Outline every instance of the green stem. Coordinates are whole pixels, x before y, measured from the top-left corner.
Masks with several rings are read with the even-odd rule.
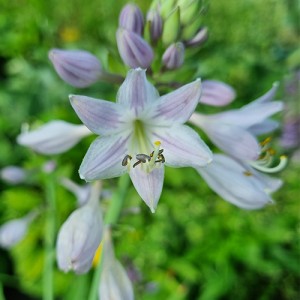
[[[44,269],[43,272],[43,300],[54,300],[53,291],[53,270],[54,252],[55,230],[55,222],[56,224],[55,215],[56,208],[55,197],[55,187],[53,174],[45,174],[45,191],[47,210],[46,209],[45,230],[45,241],[44,239],[45,247]]]
[[[2,282],[0,280],[0,300],[5,300],[5,295],[4,295]]]
[[[128,175],[123,175],[119,180],[118,185],[118,189],[114,194],[111,201],[110,206],[105,218],[105,224],[110,226],[117,223],[120,216],[124,201],[127,194],[128,187],[129,185],[130,179]],[[98,299],[97,297],[99,285],[102,269],[102,256],[101,254],[98,264],[94,273],[88,300],[94,300]]]

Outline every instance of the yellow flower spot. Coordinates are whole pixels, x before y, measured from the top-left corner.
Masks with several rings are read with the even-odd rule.
[[[103,243],[101,242],[98,247],[95,253],[92,264],[93,267],[96,267],[100,261],[101,255],[102,253]]]

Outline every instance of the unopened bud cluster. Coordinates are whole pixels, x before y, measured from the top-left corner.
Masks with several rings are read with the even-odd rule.
[[[164,68],[169,70],[176,69],[182,66],[184,62],[185,52],[185,47],[200,46],[207,39],[207,28],[202,26],[201,9],[201,1],[197,0],[189,1],[176,1],[170,0],[168,1],[154,1],[146,15],[145,23],[141,10],[135,4],[127,4],[120,13],[119,22],[119,27],[116,34],[118,47],[121,58],[125,64],[132,68],[142,67],[143,68],[149,68],[155,59],[160,59]]]

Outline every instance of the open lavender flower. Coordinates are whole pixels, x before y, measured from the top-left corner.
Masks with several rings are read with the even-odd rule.
[[[283,109],[283,103],[280,101],[272,101],[277,89],[277,84],[274,84],[271,90],[261,97],[239,109],[232,110],[212,115],[205,115],[197,113],[194,113],[190,119],[190,122],[200,127],[206,133],[216,146],[235,158],[243,160],[256,160],[259,156],[262,150],[260,145],[254,133],[252,133],[252,127],[258,132],[272,121],[268,118]]]
[[[135,187],[141,197],[153,212],[154,212],[161,194],[164,175],[164,165],[175,167],[203,167],[212,161],[212,153],[195,131],[182,123],[187,121],[193,112],[199,100],[201,93],[200,79],[182,87],[175,91],[160,97],[156,89],[146,79],[145,70],[138,68],[129,71],[127,76],[118,93],[116,103],[82,96],[71,95],[70,100],[73,107],[79,117],[90,130],[101,136],[92,143],[80,167],[79,171],[81,178],[89,181],[117,177],[128,172]]]
[[[225,200],[241,208],[251,210],[261,208],[267,204],[274,203],[270,195],[281,187],[282,183],[280,179],[270,177],[257,171],[247,163],[236,160],[235,159],[223,154],[214,154],[214,160],[210,165],[205,168],[197,168],[197,170],[210,187],[214,191]]]

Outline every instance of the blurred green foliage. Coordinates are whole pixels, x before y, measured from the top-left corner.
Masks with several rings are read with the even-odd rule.
[[[243,211],[225,202],[212,192],[193,169],[167,169],[164,190],[156,213],[151,215],[132,187],[128,191],[126,207],[136,206],[141,207],[141,213],[124,215],[115,231],[116,250],[118,256],[125,264],[131,262],[142,276],[135,286],[137,299],[168,299],[172,300],[187,299],[211,300],[218,299],[299,299],[300,260],[299,251],[299,176],[300,162],[295,160],[281,175],[286,184],[275,196],[276,204],[254,212]],[[115,42],[115,34],[119,11],[126,1],[88,1],[76,0],[70,1],[0,0],[0,112],[0,135],[1,145],[0,168],[14,163],[36,171],[50,158],[40,156],[16,144],[15,140],[23,123],[40,124],[53,119],[62,119],[76,123],[80,123],[68,102],[68,93],[78,93],[113,100],[118,87],[102,83],[82,91],[74,89],[61,81],[55,73],[47,57],[48,50],[53,47],[86,49],[99,56],[105,66],[124,71],[119,62]],[[283,81],[292,69],[300,64],[297,58],[289,59],[299,45],[300,28],[296,18],[300,8],[296,1],[274,0],[249,0],[241,1],[204,1],[203,25],[208,26],[210,34],[208,42],[198,51],[190,51],[186,61],[194,77],[220,79],[230,84],[238,91],[238,99],[232,106],[241,106],[267,91],[274,81]],[[0,256],[0,279],[5,287],[14,286],[31,296],[39,297],[41,293],[41,274],[43,266],[43,235],[44,221],[41,216],[31,227],[26,238],[9,253]],[[14,187],[1,183],[0,218],[2,222],[21,216],[38,205],[45,204],[44,175],[37,172],[30,177],[26,186]],[[72,274],[65,274],[55,270],[55,293],[63,299],[83,299],[90,284],[90,274],[78,277]],[[57,163],[56,177],[67,176],[80,183],[77,170],[92,138],[87,138],[66,154],[52,157]],[[75,206],[75,198],[57,184],[56,192],[58,211],[57,230]],[[145,12],[151,1],[136,1]],[[114,190],[116,180],[107,180],[104,186]],[[179,73],[182,81],[189,76]],[[11,259],[13,271],[7,257]],[[195,54],[198,60],[195,65]]]

